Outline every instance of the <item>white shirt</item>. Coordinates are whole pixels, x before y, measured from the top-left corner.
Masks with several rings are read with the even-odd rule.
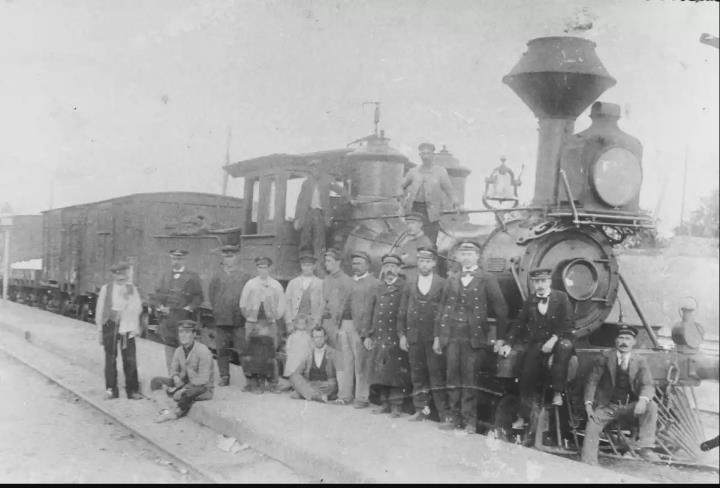
[[[616,353],[618,360],[618,365],[621,369],[626,370],[627,370],[629,363],[630,356],[630,352],[624,353],[619,352],[621,351],[617,351]]]
[[[112,310],[120,312],[124,310],[127,306],[129,297],[127,293],[126,284],[115,284],[113,288],[112,301]]]
[[[544,316],[546,315],[549,303],[549,299],[544,301],[541,300],[538,304],[538,310],[540,314]],[[549,297],[549,293],[548,291],[547,295],[535,295],[539,298],[545,298]]]
[[[368,276],[368,272],[363,273],[365,274],[359,276],[353,275],[353,279],[356,281],[358,281]]]
[[[183,267],[182,267],[178,269],[174,269],[172,270],[174,279],[178,279],[179,278],[179,274],[183,272],[185,269],[184,265]]]
[[[423,274],[418,274],[418,289],[423,295],[427,295],[429,293],[431,286],[433,277],[433,273],[431,273],[426,276],[421,275]]]
[[[462,274],[460,279],[462,284],[466,287],[471,281],[475,277],[471,275],[467,276],[462,276]],[[475,265],[469,268],[464,268],[462,269],[462,273],[467,272],[473,272],[477,270],[479,266]]]
[[[314,347],[313,352],[314,362],[316,367],[318,368],[321,366],[326,349],[326,345],[319,349]]]
[[[313,277],[301,276],[301,286],[302,290],[307,290],[307,289],[310,285],[312,278]]]
[[[322,209],[318,188],[318,184],[315,184],[311,200],[310,208],[315,209]]]

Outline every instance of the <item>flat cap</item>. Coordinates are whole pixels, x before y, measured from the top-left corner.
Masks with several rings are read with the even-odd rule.
[[[480,246],[475,241],[468,239],[460,240],[457,250],[470,250],[478,252],[480,251]]]
[[[262,266],[268,266],[266,267],[272,266],[273,262],[271,258],[264,256],[259,256],[254,259],[255,264],[257,267]]]
[[[435,152],[435,147],[432,143],[426,142],[422,142],[418,147],[418,151],[421,152]]]
[[[342,260],[342,256],[340,251],[338,249],[334,248],[330,248],[325,251],[324,256],[329,256],[338,261]]]
[[[190,329],[196,331],[199,329],[199,325],[196,321],[190,320],[183,320],[178,322],[177,326],[178,330],[183,329]]]
[[[424,258],[437,260],[437,252],[435,248],[422,246],[417,248],[417,259]]]
[[[623,324],[617,327],[617,336],[625,334],[627,335],[631,335],[634,337],[636,337],[638,333],[636,329],[626,324]]]
[[[181,257],[186,255],[190,253],[186,250],[182,249],[172,249],[174,250],[170,250],[169,253],[172,256]]]
[[[535,268],[529,272],[530,279],[542,280],[543,279],[548,279],[552,277],[552,269],[548,268]]]
[[[410,212],[405,215],[405,220],[408,221],[413,220],[422,222],[424,221],[424,217],[421,213],[417,212]]]
[[[128,263],[124,261],[119,261],[110,268],[111,272],[114,273],[118,272],[127,271],[130,267]]]
[[[389,253],[382,256],[381,261],[382,264],[395,264],[399,266],[403,264],[401,257],[396,254],[392,253]]]
[[[220,248],[220,252],[223,254],[236,254],[240,252],[240,248],[238,246],[232,245],[225,245]]]
[[[317,259],[313,254],[308,252],[304,252],[299,255],[299,262],[302,263],[314,263],[318,260]]]
[[[351,254],[351,258],[360,258],[364,259],[367,263],[371,263],[371,259],[368,253],[364,251],[358,250],[359,251],[355,251]]]

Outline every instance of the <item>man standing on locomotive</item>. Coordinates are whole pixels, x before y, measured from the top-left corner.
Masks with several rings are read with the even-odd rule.
[[[574,352],[573,339],[573,311],[567,294],[561,291],[551,289],[552,270],[545,268],[530,270],[529,276],[535,293],[526,300],[515,325],[507,336],[507,346],[501,339],[495,343],[495,350],[506,356],[513,342],[523,339],[527,344],[519,382],[521,402],[520,416],[512,426],[516,429],[522,429],[534,406],[538,393],[538,388],[542,388],[545,382],[541,380],[549,364],[550,384],[553,391],[553,404],[559,406],[563,403],[562,394],[565,390],[569,362]],[[498,333],[499,338],[504,337]]]
[[[373,311],[373,301],[378,288],[381,284],[379,280],[369,273],[370,257],[365,251],[357,251],[352,254],[352,269],[353,273],[351,291],[344,305],[338,336],[342,354],[341,381],[339,385],[337,404],[348,404],[355,398],[355,408],[367,408],[369,404],[370,383],[369,385],[370,352],[365,340],[369,337]]]
[[[417,274],[418,260],[418,248],[422,247],[427,248],[435,246],[425,234],[422,229],[424,216],[418,212],[411,212],[405,215],[405,219],[408,229],[402,236],[397,244],[398,251],[403,263],[402,267],[406,280],[413,281]]]
[[[196,308],[203,302],[203,293],[199,275],[195,272],[187,270],[185,264],[185,257],[189,251],[177,249],[170,251],[171,271],[163,275],[160,283],[156,290],[154,299],[157,310],[160,314],[158,330],[165,344],[166,363],[169,370],[173,355],[178,344],[177,325],[179,321],[194,318]]]
[[[476,433],[477,411],[476,376],[491,357],[492,349],[488,340],[488,305],[496,316],[497,336],[502,338],[505,334],[508,309],[497,280],[494,276],[481,270],[478,265],[480,254],[480,246],[471,240],[462,240],[457,249],[457,258],[463,267],[459,276],[447,279],[445,285],[435,326],[433,347],[434,353],[445,355],[447,367],[446,376],[449,401],[449,414],[444,418],[440,428],[446,430],[461,427],[464,420],[466,433]]]
[[[221,248],[222,258],[222,269],[212,279],[209,285],[209,300],[213,308],[213,314],[216,333],[216,340],[217,360],[220,377],[219,386],[228,386],[230,377],[229,364],[233,349],[237,351],[245,351],[245,320],[240,311],[239,302],[244,286],[251,277],[240,269],[237,263],[238,246],[226,245]]]
[[[433,352],[434,326],[446,281],[434,272],[437,261],[437,251],[430,247],[419,247],[417,251],[418,273],[414,278],[407,281],[403,289],[397,323],[397,331],[400,341],[400,349],[408,352],[413,386],[413,402],[417,413],[409,420],[420,421],[428,419],[431,412],[430,390],[440,419],[447,417],[447,393],[445,389],[445,364],[444,357]]]
[[[418,212],[423,216],[425,233],[430,240],[432,245],[437,245],[437,237],[439,230],[439,221],[442,213],[445,197],[451,201],[454,208],[459,208],[459,202],[456,197],[446,169],[441,166],[433,165],[435,145],[425,142],[419,145],[418,149],[422,164],[409,170],[402,184],[402,189],[406,192],[405,203],[405,212]]]
[[[382,257],[381,285],[376,288],[371,326],[365,339],[367,349],[372,349],[369,383],[379,392],[380,408],[373,410],[374,414],[391,413],[391,417],[400,417],[404,399],[410,392],[412,386],[407,352],[400,348],[396,325],[404,282],[399,276],[402,259],[397,254],[387,254]]]
[[[339,194],[346,195],[341,185],[332,181],[328,173],[321,170],[320,160],[311,160],[308,164],[310,171],[308,177],[302,184],[298,198],[294,223],[294,228],[300,232],[300,239],[299,250],[308,251],[317,257],[326,245],[326,227],[330,225],[332,217],[329,211],[331,190]]]
[[[277,364],[275,360],[278,343],[278,321],[283,318],[285,311],[285,302],[284,291],[281,284],[269,275],[272,261],[269,257],[257,257],[255,261],[257,276],[249,280],[243,288],[239,304],[242,313],[246,320],[246,359],[242,365],[247,381],[244,391],[262,393],[267,389],[274,391],[278,377]]]
[[[647,361],[641,356],[632,353],[637,331],[633,328],[623,324],[618,330],[614,349],[606,351],[597,359],[587,379],[584,392],[585,407],[588,419],[586,426],[581,458],[587,464],[597,464],[599,438],[606,425],[613,421],[633,420],[636,416],[639,420],[639,432],[638,438],[639,454],[648,461],[660,461],[659,457],[653,450],[655,443],[657,416],[657,408],[652,399],[655,392],[655,384]]]
[[[133,284],[128,282],[128,263],[120,262],[110,268],[113,275],[113,281],[103,286],[99,293],[95,313],[95,320],[99,330],[99,343],[104,346],[105,356],[105,367],[106,399],[118,398],[117,373],[117,351],[120,346],[126,385],[126,391],[128,399],[142,399],[143,397],[139,392],[136,352],[134,337],[140,335],[139,317],[142,311],[142,306],[138,290]]]

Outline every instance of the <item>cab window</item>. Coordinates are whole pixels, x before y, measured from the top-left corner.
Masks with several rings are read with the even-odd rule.
[[[288,176],[287,184],[287,188],[285,206],[285,221],[293,221],[296,217],[297,203],[303,183],[307,180],[307,176],[296,174],[292,174]]]

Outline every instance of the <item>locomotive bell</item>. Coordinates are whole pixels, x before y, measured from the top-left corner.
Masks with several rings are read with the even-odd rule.
[[[519,62],[503,80],[528,106],[539,120],[539,140],[536,173],[536,180],[533,204],[542,206],[554,204],[558,192],[558,167],[560,152],[565,138],[573,133],[575,119],[606,90],[615,84],[616,80],[610,76],[595,52],[595,43],[578,37],[545,37],[528,41],[528,49]]]

